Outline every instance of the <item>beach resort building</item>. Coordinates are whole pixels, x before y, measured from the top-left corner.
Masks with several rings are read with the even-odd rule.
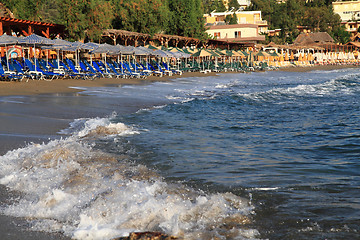
[[[341,19],[341,24],[345,26],[346,30],[351,33],[351,36],[357,35],[356,34],[360,26],[360,1],[337,1],[332,3],[333,8],[334,12],[335,13],[339,15]]]
[[[232,25],[214,25],[209,27],[206,32],[218,40],[223,40],[235,42],[250,42],[255,43],[263,41],[265,41],[265,37],[264,35],[260,35],[258,29],[258,25],[256,24],[234,24]]]
[[[213,12],[209,14],[205,14],[204,16],[207,29],[207,33],[214,38],[218,40],[223,40],[241,42],[255,42],[264,41],[265,37],[263,34],[268,32],[268,24],[266,20],[262,20],[261,11],[227,11],[223,12]],[[226,17],[230,15],[231,16],[236,16],[237,24],[228,25],[225,22]]]

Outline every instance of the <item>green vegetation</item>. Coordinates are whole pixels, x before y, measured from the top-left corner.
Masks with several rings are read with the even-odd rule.
[[[203,39],[206,38],[203,16],[203,9],[201,0],[9,0],[4,3],[14,14],[17,18],[38,21],[42,21],[56,23],[65,25],[69,34],[69,39],[76,40],[80,40],[86,37],[93,41],[98,40],[101,35],[103,29],[114,28],[151,34],[160,33],[171,34],[192,37]]]
[[[222,0],[7,0],[4,4],[14,13],[17,18],[39,21],[58,23],[66,26],[69,34],[69,38],[73,40],[80,40],[86,38],[95,41],[99,39],[103,29],[112,28],[151,34],[160,33],[193,37],[203,39],[209,37],[205,32],[203,13],[209,13],[215,10],[221,12],[226,10]],[[262,10],[262,18],[268,21],[270,29],[282,29],[280,36],[267,39],[279,43],[292,43],[299,33],[296,26],[307,26],[312,32],[327,31],[337,42],[346,43],[349,39],[349,35],[340,24],[340,17],[334,13],[331,4],[333,0],[314,0],[307,3],[303,0],[288,0],[284,3],[279,3],[275,0],[252,0],[252,5],[246,10]],[[239,9],[238,0],[229,0],[229,8]],[[226,23],[236,24],[236,18],[232,15],[227,15]]]

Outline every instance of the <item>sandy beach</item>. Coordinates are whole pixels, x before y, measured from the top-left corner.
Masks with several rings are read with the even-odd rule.
[[[167,81],[170,79],[192,77],[200,77],[213,76],[219,73],[212,72],[205,74],[197,72],[187,72],[182,75],[178,75],[159,77],[151,76],[145,79],[138,79],[134,78],[130,79],[114,78],[96,78],[93,80],[71,79],[55,79],[51,81],[36,80],[32,80],[20,82],[13,82],[0,81],[0,96],[23,95],[47,94],[60,93],[74,93],[82,91],[76,88],[87,87],[115,86],[118,87],[122,85],[139,84],[145,84],[149,82],[162,81]],[[298,72],[302,72],[318,70],[330,70],[346,68],[354,68],[359,67],[354,65],[317,65],[319,66],[299,67],[288,67],[279,69],[279,71]],[[235,72],[226,72],[230,74]]]
[[[188,72],[181,75],[165,76],[161,77],[151,76],[145,79],[131,78],[132,79],[116,78],[98,78],[86,80],[80,79],[55,79],[51,81],[37,80],[33,80],[17,82],[13,81],[9,82],[5,81],[0,81],[0,96],[23,95],[47,94],[60,93],[74,93],[82,91],[76,88],[85,87],[92,87],[111,86],[118,87],[124,85],[136,85],[145,84],[150,82],[163,81],[168,81],[169,79],[173,79],[181,77],[189,77],[212,76],[216,75],[216,73],[209,73],[205,74],[197,72]]]

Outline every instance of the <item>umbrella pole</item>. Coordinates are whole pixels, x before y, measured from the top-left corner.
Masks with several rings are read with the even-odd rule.
[[[36,52],[35,43],[34,45],[34,61],[35,67],[35,71],[37,71],[36,60]]]
[[[121,63],[120,68],[121,66],[121,72],[123,75],[123,68],[122,59],[122,55],[120,53],[120,59]]]
[[[8,57],[8,53],[7,48],[5,43],[6,58],[7,64],[7,69],[9,72],[9,64]]]
[[[60,54],[59,56],[60,52],[58,48],[57,51],[57,59],[58,71],[60,68],[60,62],[59,64],[60,58]]]
[[[108,73],[107,68],[106,64],[107,66],[107,62],[106,53],[105,54],[105,64],[104,62],[105,68],[105,72]]]

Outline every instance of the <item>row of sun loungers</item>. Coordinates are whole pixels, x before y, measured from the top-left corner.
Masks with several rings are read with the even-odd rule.
[[[169,65],[165,63],[160,64],[156,62],[150,63],[140,63],[108,61],[107,62],[95,61],[90,62],[86,60],[80,60],[77,65],[72,59],[66,59],[63,61],[54,60],[48,61],[41,59],[30,60],[25,58],[21,62],[12,58],[9,62],[0,61],[0,78],[3,80],[14,80],[21,81],[25,79],[28,81],[29,79],[36,80],[45,80],[50,81],[59,78],[69,78],[92,79],[99,77],[106,78],[104,77],[117,78],[145,78],[151,75],[162,76],[166,75],[170,76],[173,74],[181,74],[182,71],[175,69],[170,69]]]
[[[219,63],[212,61],[205,61],[201,62],[195,61],[185,61],[179,62],[177,66],[172,66],[165,62],[130,62],[122,61],[120,62],[109,60],[105,62],[101,61],[89,61],[85,59],[80,60],[76,62],[70,59],[58,60],[51,60],[47,61],[43,59],[24,59],[20,61],[12,59],[6,62],[4,60],[0,61],[0,78],[3,80],[13,80],[18,81],[27,80],[45,80],[50,81],[59,78],[67,78],[92,79],[100,77],[103,78],[145,78],[152,75],[161,77],[164,76],[179,75],[185,72],[200,72],[204,73],[213,72],[241,71],[242,72],[258,70],[271,70],[271,66],[269,67],[266,63],[256,64],[248,66],[247,62]]]

